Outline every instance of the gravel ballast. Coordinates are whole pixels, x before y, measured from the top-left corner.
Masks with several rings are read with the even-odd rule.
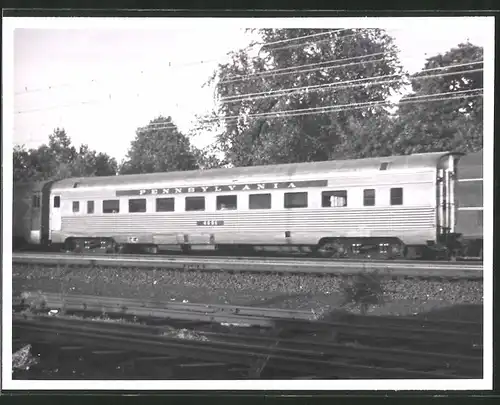
[[[226,304],[320,311],[326,311],[340,307],[344,300],[344,287],[346,282],[352,282],[356,277],[301,275],[292,274],[242,273],[235,274],[200,271],[165,270],[159,269],[56,267],[33,265],[23,265],[13,264],[13,295],[19,295],[25,291],[39,290],[45,292],[147,299],[152,300],[215,304]],[[482,305],[483,297],[483,284],[481,280],[426,280],[402,278],[396,280],[381,278],[383,304],[369,306],[368,313],[375,315],[407,315],[427,312],[436,309],[445,309],[458,304],[472,304],[476,309]],[[470,321],[477,321],[477,310],[471,315],[457,314],[453,318],[476,317]],[[351,311],[357,312],[357,306],[352,306]]]

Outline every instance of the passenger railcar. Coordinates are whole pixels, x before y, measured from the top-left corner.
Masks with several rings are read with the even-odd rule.
[[[456,196],[457,211],[456,232],[459,236],[461,255],[469,257],[477,257],[482,259],[483,255],[483,151],[466,155],[459,161],[457,173]]]
[[[174,246],[186,250],[249,247],[253,249],[315,252],[338,257],[365,255],[372,257],[436,257],[449,252],[450,241],[456,241],[456,174],[460,153],[425,153],[404,156],[249,167],[195,171],[67,179],[39,186],[32,195],[40,197],[42,218],[28,224],[31,241],[64,245],[67,250],[78,250],[98,247],[113,251],[135,247],[153,252]],[[34,203],[32,210],[39,210]]]

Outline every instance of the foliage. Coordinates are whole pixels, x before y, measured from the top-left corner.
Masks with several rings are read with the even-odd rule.
[[[234,53],[229,63],[220,65],[209,83],[214,83],[218,105],[217,114],[225,118],[217,139],[218,146],[225,154],[227,161],[237,166],[327,160],[340,157],[363,157],[381,150],[387,153],[382,142],[366,148],[358,144],[375,129],[385,129],[390,114],[384,109],[379,107],[354,109],[321,114],[317,112],[311,113],[308,109],[329,106],[342,106],[347,104],[383,101],[402,85],[402,81],[368,85],[341,85],[346,81],[353,81],[401,73],[401,67],[397,58],[397,50],[389,36],[382,30],[377,29],[343,30],[312,39],[288,42],[284,45],[271,43],[327,31],[307,29],[264,29],[257,31],[262,39],[263,44],[257,57],[252,57],[248,49]],[[298,91],[284,95],[268,94],[279,90],[300,88],[318,85],[327,86],[319,90]],[[292,110],[303,115],[277,116],[273,113]],[[249,117],[249,115],[272,113],[267,117]],[[250,99],[248,95],[253,93],[263,93]],[[379,55],[360,58],[375,53]]]
[[[218,168],[226,166],[228,162],[223,158],[220,157],[220,152],[215,145],[210,145],[202,149],[193,148],[198,167],[203,170]]]
[[[343,287],[344,297],[345,301],[343,305],[352,304],[359,305],[361,313],[364,315],[367,310],[369,305],[377,305],[383,303],[383,297],[382,278],[376,271],[369,273],[361,273],[354,277],[350,282],[344,283]]]
[[[178,130],[171,117],[164,117],[160,116],[150,121],[147,127],[138,129],[136,133],[136,137],[132,142],[126,159],[123,163],[120,169],[120,174],[131,174],[160,172],[194,170],[198,168],[197,159],[197,151],[192,146],[188,137],[183,134]]]
[[[393,145],[394,153],[403,154],[453,150],[461,152],[474,152],[482,149],[483,141],[483,102],[482,97],[461,98],[449,100],[432,101],[404,104],[409,99],[405,96],[402,100],[394,127],[396,138]],[[413,81],[413,93],[407,97],[454,92],[454,94],[439,97],[456,97],[464,94],[458,93],[468,90],[483,89],[483,71],[471,72],[469,71],[482,68],[482,64],[471,65],[426,72],[418,72],[413,77],[418,78],[443,73],[460,72],[460,74],[435,77]],[[428,59],[423,70],[479,61],[483,60],[483,49],[479,47],[468,43],[461,44],[445,53],[436,55]]]
[[[92,150],[86,145],[81,145],[78,151],[72,144],[70,138],[66,133],[64,129],[56,128],[50,136],[48,145],[44,144],[36,149],[25,150],[24,146],[15,145],[13,152],[13,161],[14,181],[31,181],[56,180],[70,177],[115,175],[117,170],[117,161],[104,153],[98,153]]]

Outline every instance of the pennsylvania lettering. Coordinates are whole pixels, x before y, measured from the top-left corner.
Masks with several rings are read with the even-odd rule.
[[[187,187],[171,187],[131,190],[116,190],[116,196],[147,195],[183,194],[196,193],[226,192],[239,191],[253,191],[279,189],[289,189],[315,187],[323,187],[327,186],[327,180],[314,180],[310,181],[283,182],[265,183],[240,184],[228,185],[205,186]]]

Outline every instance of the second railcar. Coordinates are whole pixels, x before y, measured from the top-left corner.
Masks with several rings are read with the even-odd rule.
[[[457,208],[456,217],[456,233],[459,234],[459,255],[467,257],[477,257],[482,259],[483,255],[483,210],[484,206],[483,201],[483,150],[478,152],[469,154],[461,158],[457,168],[456,201]]]

